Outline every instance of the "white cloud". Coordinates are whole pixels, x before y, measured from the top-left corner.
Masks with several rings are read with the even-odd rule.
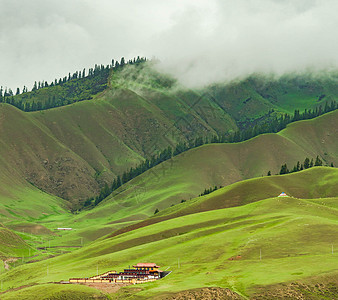
[[[191,86],[207,84],[214,81],[228,80],[255,72],[273,72],[279,74],[286,72],[338,67],[338,19],[336,15],[338,8],[338,2],[334,0],[319,1],[291,0],[287,1],[267,0],[207,0],[174,0],[170,1],[158,0],[112,0],[81,0],[34,0],[30,1],[8,0],[0,0],[1,13],[0,26],[0,85],[6,85],[13,88],[26,85],[30,88],[35,80],[51,80],[64,76],[68,73],[90,67],[96,63],[107,64],[114,58],[142,55],[149,57],[155,56],[162,61],[161,68],[175,75],[184,83]]]

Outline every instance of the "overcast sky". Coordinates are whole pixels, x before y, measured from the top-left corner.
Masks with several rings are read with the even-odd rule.
[[[4,0],[0,0],[0,85],[14,88],[26,85],[30,90],[35,80],[45,80],[50,81],[72,72],[98,64],[109,64],[112,58],[118,59],[122,56],[129,58],[139,55],[161,59],[161,69],[176,75],[184,84],[192,86],[206,84],[216,81],[229,80],[256,72],[276,73],[333,68],[338,67],[338,0],[332,0],[170,0]]]

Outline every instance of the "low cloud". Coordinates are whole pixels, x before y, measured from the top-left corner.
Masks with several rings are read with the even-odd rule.
[[[338,19],[336,15],[338,8],[338,2],[334,0],[318,1],[312,0],[222,0],[180,0],[165,1],[157,0],[133,1],[53,0],[49,1],[39,0],[26,1],[12,0],[0,0],[2,17],[0,21],[0,45],[1,49],[0,64],[0,85],[16,88],[25,85],[30,88],[35,80],[51,80],[64,76],[68,73],[90,67],[96,63],[109,64],[112,58],[124,57],[129,58],[139,55],[158,58],[161,62],[158,69],[176,76],[185,85],[193,87],[221,81],[226,81],[258,72],[278,75],[290,72],[317,71],[338,68]]]

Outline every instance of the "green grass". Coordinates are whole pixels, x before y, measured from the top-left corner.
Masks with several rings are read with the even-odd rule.
[[[6,104],[0,104],[1,139],[0,137],[1,172],[9,173],[10,181],[22,181],[26,179],[47,192],[72,201],[76,208],[78,202],[96,194],[106,181],[111,183],[114,177],[170,144],[174,145],[181,141],[187,141],[198,136],[207,136],[237,130],[237,120],[246,121],[256,119],[265,115],[273,108],[277,114],[284,112],[291,112],[295,109],[312,108],[320,103],[335,99],[336,95],[335,75],[320,78],[322,79],[293,76],[276,80],[256,77],[229,84],[221,84],[201,90],[188,90],[178,86],[174,80],[153,70],[150,65],[144,64],[139,69],[132,66],[110,75],[108,87],[102,92],[94,95],[92,100],[78,102],[62,107],[37,112],[25,113]],[[61,97],[69,97],[59,90],[64,88],[57,86],[39,90],[25,95],[31,97],[29,101],[44,101],[55,94]],[[249,166],[258,173],[267,171],[260,166]],[[320,154],[317,146],[307,154]],[[244,176],[237,176],[237,180],[250,177],[243,170]],[[1,185],[5,185],[5,179],[0,179],[0,194],[5,192],[1,190]],[[290,150],[296,156],[300,151],[294,147]],[[323,94],[327,95],[319,103],[317,98]],[[78,87],[79,91],[87,92],[85,87]],[[329,160],[333,151],[327,150]],[[76,82],[70,81],[68,85],[72,86]],[[216,180],[212,180],[211,185],[217,184]],[[81,80],[87,87],[86,79]]]
[[[0,227],[0,256],[3,260],[7,258],[13,257],[17,257],[21,258],[28,255],[30,251],[29,246],[21,237],[10,230],[8,228]],[[31,249],[32,256],[35,253],[35,249]]]
[[[213,134],[237,129],[236,121],[252,120],[263,116],[270,110],[292,113],[296,109],[311,108],[336,98],[337,88],[334,77],[320,80],[292,77],[273,81],[250,79],[225,86],[221,84],[204,90],[194,91],[177,88],[174,82],[155,73],[136,74],[125,71],[110,77],[109,87],[91,100],[45,111],[25,113],[4,103],[0,106],[0,221],[6,226],[0,247],[4,257],[23,256],[25,263],[30,247],[47,247],[33,253],[40,262],[29,264],[17,262],[16,267],[2,276],[5,289],[25,284],[40,283],[95,274],[97,266],[103,271],[113,268],[121,269],[140,260],[157,262],[175,271],[167,278],[155,283],[145,285],[136,297],[141,297],[203,286],[229,287],[245,295],[251,287],[262,284],[271,284],[333,271],[331,267],[337,260],[328,251],[336,233],[337,168],[315,168],[292,175],[263,177],[270,170],[274,175],[285,162],[290,167],[307,157],[314,158],[318,155],[328,164],[338,165],[337,110],[312,120],[293,123],[278,134],[265,134],[241,143],[205,145],[186,152],[151,169],[124,185],[94,209],[74,215],[69,212],[68,198],[76,208],[77,202],[97,193],[101,185],[156,151],[179,141],[186,141],[197,136]],[[226,187],[204,197],[194,198],[205,189],[215,185]],[[281,200],[272,197],[283,191],[297,198]],[[37,91],[41,101],[47,99],[48,88]],[[55,232],[56,227],[73,227],[71,232]],[[239,261],[228,261],[229,257],[240,253],[244,257]],[[260,249],[264,255],[262,261],[256,257]],[[177,258],[180,257],[181,267],[177,268]],[[156,208],[161,212],[153,217]],[[323,100],[317,99],[325,93]],[[76,246],[85,246],[77,250]]]
[[[27,287],[23,289],[9,293],[2,294],[1,299],[7,300],[14,299],[12,300],[23,299],[27,300],[44,299],[51,299],[55,300],[60,299],[78,300],[95,299],[110,299],[102,293],[95,289],[88,287],[80,285],[66,285],[44,284],[42,285]]]
[[[19,170],[7,168],[8,162],[4,161],[0,187],[1,211],[1,221],[6,223],[11,228],[18,231],[29,230],[35,226],[41,226],[53,246],[81,246],[112,232],[153,215],[155,209],[159,208],[160,212],[174,204],[179,204],[182,199],[188,200],[197,196],[206,188],[216,185],[226,186],[230,184],[247,178],[260,177],[271,170],[273,174],[278,172],[281,165],[286,162],[290,168],[298,161],[308,157],[314,157],[318,154],[329,163],[338,164],[338,159],[335,151],[338,147],[335,129],[335,124],[337,112],[333,112],[312,120],[302,121],[290,125],[280,133],[262,135],[245,142],[234,144],[212,144],[193,149],[157,166],[134,179],[122,187],[93,210],[84,211],[77,215],[70,214],[66,208],[66,202],[56,197],[44,193],[23,181],[19,174]],[[72,181],[82,180],[81,184],[75,188],[79,190],[86,185],[86,190],[91,189],[91,185],[73,169],[70,173],[67,180]],[[58,227],[71,227],[75,229],[71,232],[52,232]],[[53,113],[48,116],[51,124],[61,124],[59,119],[53,120]],[[305,191],[308,197],[314,197],[318,195],[310,190]],[[72,166],[79,162],[81,167],[83,160],[75,160],[77,156],[73,156]],[[51,144],[48,148],[56,146],[60,149],[66,149],[57,144]],[[46,171],[40,171],[39,176],[47,177]],[[35,161],[41,163],[36,157],[32,157],[29,161]],[[287,191],[288,182],[281,186]],[[26,225],[18,226],[24,218]],[[98,101],[97,106],[101,103],[105,109],[105,102]],[[32,238],[39,246],[44,244]],[[265,197],[270,197],[276,194],[266,194]],[[88,136],[90,130],[89,126],[86,130]],[[325,189],[325,185],[319,189]],[[92,133],[94,138],[95,129]],[[35,138],[40,139],[38,134]],[[53,165],[51,159],[49,164]]]
[[[310,201],[291,198],[272,198],[238,207],[199,213],[169,220],[143,228],[138,229],[119,236],[103,240],[69,254],[43,262],[23,266],[5,274],[4,283],[7,287],[11,285],[16,286],[24,283],[54,281],[80,276],[90,276],[96,273],[96,266],[102,272],[113,269],[121,270],[122,268],[140,261],[153,261],[173,271],[168,277],[157,282],[140,286],[142,290],[137,296],[149,297],[163,293],[172,292],[205,286],[214,286],[227,287],[245,295],[247,288],[257,285],[270,284],[308,277],[326,272],[331,273],[337,260],[336,256],[331,254],[331,246],[337,233],[336,208],[330,208],[317,205]],[[228,258],[241,254],[243,259],[229,262]],[[49,275],[44,271],[49,265]],[[263,255],[260,261],[260,250]]]
[[[68,214],[52,215],[38,223],[52,230],[57,227],[71,227],[77,229],[71,232],[61,233],[62,237],[54,236],[50,237],[55,245],[81,245],[81,238],[85,244],[107,234],[153,215],[156,208],[159,208],[160,212],[174,204],[173,211],[182,205],[178,203],[184,198],[190,204],[189,199],[197,196],[206,188],[215,185],[227,185],[247,178],[260,177],[271,170],[273,174],[278,172],[281,165],[286,162],[290,167],[306,157],[314,157],[319,153],[328,163],[332,160],[336,166],[338,159],[335,151],[338,147],[335,130],[336,111],[312,120],[295,122],[278,134],[268,134],[262,135],[245,142],[234,144],[212,144],[193,149],[157,166],[134,179],[119,189],[93,210],[82,212],[74,217]],[[297,197],[323,197],[332,195],[335,189],[326,187],[326,182],[336,178],[335,168],[328,168],[318,172],[318,179],[311,170],[300,175],[295,174],[290,177],[279,176],[264,177],[259,192],[264,194],[258,199],[254,184],[246,183],[247,187],[252,193],[248,199],[249,202],[256,197],[258,200],[278,194],[283,190]],[[298,178],[294,189],[289,188],[293,180],[288,178]],[[228,188],[237,192],[236,185]],[[313,183],[314,189],[306,183],[307,181]],[[203,205],[213,207],[212,203]],[[232,201],[232,206],[236,205],[236,201]],[[264,189],[268,185],[270,190]],[[237,204],[246,204],[238,201]]]
[[[139,244],[140,237],[135,236],[132,242],[127,239],[123,247],[112,238],[103,238],[115,231],[151,216],[156,208],[160,208],[159,218],[168,219],[188,214],[200,218],[199,212],[231,206],[241,205],[271,197],[283,191],[300,198],[310,198],[334,196],[337,175],[335,168],[314,168],[307,171],[286,176],[276,176],[253,179],[230,186],[199,199],[188,200],[202,192],[204,188],[214,185],[225,185],[247,178],[264,175],[269,169],[275,174],[282,163],[287,162],[289,166],[306,157],[315,157],[318,153],[328,162],[332,161],[337,165],[337,141],[335,134],[336,111],[315,119],[294,123],[278,134],[266,134],[238,144],[227,144],[207,145],[191,150],[164,163],[134,179],[93,210],[83,212],[74,216],[67,211],[64,200],[45,193],[24,181],[20,175],[23,170],[15,164],[10,169],[10,162],[23,159],[14,152],[9,157],[6,151],[2,157],[1,194],[2,216],[1,220],[21,235],[29,246],[46,247],[46,251],[38,251],[36,261],[57,255],[58,257],[31,264],[22,264],[6,274],[6,287],[17,286],[23,283],[42,282],[64,279],[74,276],[82,276],[83,268],[94,274],[98,263],[100,269],[121,268],[140,260],[158,260],[162,255],[174,259],[172,255],[162,249],[159,256],[149,256],[154,246],[164,248],[169,238],[173,243],[172,248],[175,255],[184,251],[176,245],[184,242],[181,238],[188,237],[187,233],[194,230],[194,224],[188,223],[189,227],[184,226],[177,237],[171,235],[176,229],[163,233],[163,238],[159,239],[156,233],[151,234],[146,244]],[[66,140],[73,144],[72,136],[56,139],[42,122],[35,120],[32,124],[35,134],[33,138],[49,145],[46,151],[67,149]],[[34,114],[23,114],[19,125],[24,130],[14,140],[10,139],[10,131],[1,136],[4,141],[28,141],[24,148],[28,156],[23,158],[40,165],[42,156],[32,155],[30,151],[36,146],[24,137]],[[274,220],[245,221],[242,227],[257,226],[262,222],[272,228],[277,226],[274,222],[285,222],[279,217]],[[175,279],[183,283],[176,288],[191,288],[210,284],[197,279],[195,285],[186,281],[181,275]],[[208,239],[196,231],[197,236],[196,241],[186,244],[190,252],[199,247],[198,240],[208,243]],[[250,285],[249,281],[235,281],[232,287],[244,294]],[[72,232],[53,232],[56,227],[74,227]],[[61,123],[57,116],[49,114],[50,126]],[[314,249],[318,259],[326,246],[319,244]],[[211,231],[215,231],[215,237],[222,239],[216,228],[220,225],[213,223],[209,226]],[[84,245],[84,249],[68,248],[49,248],[49,246],[77,246]],[[11,275],[20,270],[27,270],[15,281]],[[256,253],[261,245],[256,245],[254,249],[248,252],[248,258],[252,259],[252,253]],[[215,278],[226,276],[214,266]],[[174,291],[176,284],[170,284],[170,289],[161,288],[160,292]],[[75,163],[84,161],[72,152],[64,152],[71,153]],[[231,255],[241,249],[234,245],[227,254]],[[328,199],[325,207],[334,208],[334,200]],[[45,270],[50,262],[52,266],[49,276],[43,279],[46,275]],[[205,265],[197,264],[200,271],[195,276],[200,277]],[[151,218],[140,225],[150,225],[157,218]],[[237,233],[232,232],[230,236],[224,233],[225,238],[234,239]],[[105,101],[97,101],[97,105],[107,108]],[[290,280],[296,275],[282,276],[282,280]],[[169,259],[160,263],[168,266],[173,264]],[[203,257],[203,252],[196,252],[195,261],[199,257]],[[43,170],[40,166],[38,176],[46,176]],[[193,269],[196,262],[191,262],[188,271]],[[308,270],[301,275],[312,276]],[[29,256],[26,252],[13,255]],[[17,114],[17,110],[9,109],[10,113]],[[151,293],[157,294],[156,284]],[[291,273],[302,273],[297,268]],[[35,113],[42,119],[44,113]],[[110,254],[113,248],[117,251],[114,255]],[[179,204],[181,200],[186,198],[187,202]],[[65,127],[72,125],[65,120]],[[102,243],[102,249],[94,248]],[[245,242],[238,240],[238,246]],[[73,253],[58,256],[69,251]],[[315,273],[320,273],[323,269],[318,269]],[[254,273],[249,280],[256,278]],[[265,277],[256,284],[264,282]],[[87,245],[98,238],[97,242]],[[284,267],[286,273],[288,261]],[[279,268],[279,263],[272,268]],[[19,148],[19,143],[13,149]],[[244,196],[243,190],[248,191]],[[244,240],[249,236],[243,235]],[[123,164],[123,158],[119,163]],[[170,208],[172,204],[178,204]]]
[[[106,224],[116,221],[111,226],[114,231],[120,221],[125,226],[125,217],[130,216],[129,221],[143,220],[146,216],[151,216],[157,207],[160,211],[169,207],[173,204],[179,204],[182,199],[188,200],[195,197],[210,186],[225,186],[244,179],[266,175],[269,170],[274,174],[279,172],[280,166],[286,162],[290,168],[296,164],[298,160],[303,161],[305,157],[314,157],[318,154],[328,162],[332,161],[336,166],[338,157],[335,150],[338,146],[335,130],[337,111],[313,120],[298,122],[289,126],[278,134],[268,134],[262,135],[245,142],[234,144],[212,144],[193,149],[157,166],[134,179],[115,192],[97,207],[91,211],[82,213],[77,217],[78,225],[82,223],[93,224],[92,220],[98,219]],[[291,194],[298,197],[316,197],[324,193],[326,177],[336,177],[335,168],[327,173],[323,169],[323,176],[318,179],[309,172],[299,176],[298,190],[290,190]],[[282,190],[289,192],[289,186],[291,182],[284,177],[265,177],[259,192],[264,193],[265,181],[271,187],[272,193],[264,194],[265,197],[270,197]],[[318,188],[318,192],[305,183],[308,179]],[[251,188],[253,198],[257,196],[257,192]],[[335,189],[331,188],[327,191],[333,193]],[[276,181],[281,183],[276,186]]]

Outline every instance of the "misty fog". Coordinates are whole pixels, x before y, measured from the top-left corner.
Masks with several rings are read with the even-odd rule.
[[[280,74],[291,72],[318,71],[337,68],[338,64],[338,1],[294,0],[284,1],[280,0],[211,0],[207,1],[195,0],[174,0],[170,1],[152,0],[139,1],[79,0],[34,0],[30,1],[8,0],[0,0],[1,17],[0,22],[0,85],[14,89],[26,85],[30,90],[35,80],[45,80],[50,81],[76,71],[91,67],[95,64],[109,64],[112,58],[117,59],[123,56],[128,59],[138,55],[150,58],[156,57],[161,62],[158,68],[177,77],[184,84],[191,87],[204,85],[213,82],[230,80],[257,72]]]

